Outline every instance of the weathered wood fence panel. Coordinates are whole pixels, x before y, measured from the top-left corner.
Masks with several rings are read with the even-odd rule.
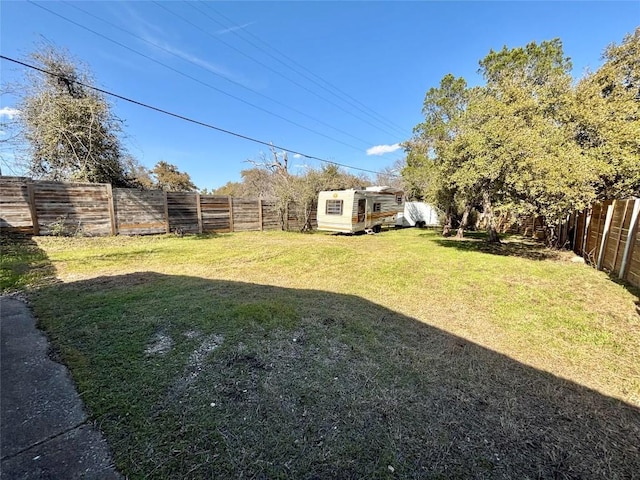
[[[63,230],[68,234],[107,235],[112,234],[111,218],[109,210],[110,197],[109,193],[110,185],[100,184],[49,182],[38,182],[33,184],[34,197],[33,204],[37,217],[37,229],[40,234],[50,234],[56,230]]]
[[[263,200],[262,205],[262,220],[263,230],[281,230],[281,223],[275,201],[269,201]]]
[[[574,253],[583,256],[592,266],[606,271],[640,288],[640,199],[627,199],[594,203],[591,208],[579,213],[574,222],[575,226],[574,239]]]
[[[2,177],[0,180],[0,229],[17,233],[28,234],[33,234],[33,222],[29,199],[29,195],[28,178],[20,177]]]
[[[186,192],[167,192],[166,197],[168,210],[169,224],[170,231],[181,231],[184,233],[199,233],[199,221],[198,212],[199,208],[197,202],[198,198],[197,194]]]
[[[243,231],[254,231],[262,229],[259,220],[259,215],[260,208],[259,201],[241,198],[233,198],[232,202],[233,206],[233,230],[238,232]]]
[[[260,199],[232,198],[225,196],[203,195],[193,192],[165,192],[157,190],[148,190],[113,188],[108,184],[95,184],[37,181],[28,178],[0,176],[0,227],[3,231],[37,235],[42,234],[133,235],[167,233],[177,231],[188,233],[275,230],[282,229],[281,219],[275,201]],[[294,207],[288,210],[289,229],[299,229],[304,219],[297,220]]]
[[[144,190],[121,188],[113,188],[114,206],[116,221],[116,233],[125,235],[161,234],[167,232],[167,219],[165,213],[165,197],[164,192],[156,190]]]
[[[208,232],[223,233],[231,231],[230,212],[230,197],[224,196],[200,195],[200,205],[201,211],[203,232]]]

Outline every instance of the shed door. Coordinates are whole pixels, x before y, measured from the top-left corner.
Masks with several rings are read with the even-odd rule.
[[[365,222],[366,216],[366,199],[359,199],[358,202],[358,220],[357,218],[358,223],[360,223]]]

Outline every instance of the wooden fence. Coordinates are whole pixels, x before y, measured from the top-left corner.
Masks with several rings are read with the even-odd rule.
[[[33,235],[49,235],[59,233],[73,234],[77,232],[86,235],[137,235],[175,232],[192,233],[275,230],[280,230],[282,223],[275,202],[262,199],[234,198],[225,196],[203,195],[193,192],[171,192],[118,188],[113,188],[108,184],[98,184],[34,181],[28,178],[2,176],[0,180],[0,230],[10,232],[16,232]],[[294,208],[289,208],[286,214],[285,227],[292,230],[299,229],[303,226],[296,216]]]
[[[568,230],[573,232],[573,249],[575,253],[584,257],[586,261],[598,269],[603,270],[635,286],[640,288],[640,198],[624,200],[612,200],[594,204],[588,209],[574,215],[569,219]]]

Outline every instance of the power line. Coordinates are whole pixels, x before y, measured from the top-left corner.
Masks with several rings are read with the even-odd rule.
[[[70,19],[30,0],[27,0],[27,2],[52,14],[72,24],[90,32],[106,40],[164,67],[176,73],[222,94],[259,110],[293,125],[330,140],[361,152],[361,149],[353,145],[337,139],[300,124],[283,116],[261,107],[255,104],[218,88],[193,76],[183,72],[164,63],[115,40],[92,29]],[[147,42],[156,45],[151,42]]]
[[[296,108],[283,103],[276,99],[261,93],[239,82],[233,80],[224,75],[220,74],[206,66],[184,57],[165,47],[125,29],[78,6],[65,1],[62,1],[67,5],[78,10],[91,17],[100,21],[133,37],[165,52],[173,56],[205,70],[239,87],[247,90],[274,103],[312,120],[337,132],[361,142],[366,145],[370,145],[373,143],[344,131],[325,122]],[[198,28],[197,26],[180,16],[176,14],[157,2],[153,2],[170,13]],[[269,67],[252,58],[255,61],[268,68]],[[224,43],[231,48],[235,47]],[[245,54],[238,50],[238,53]],[[351,147],[357,149],[357,147],[353,146]]]
[[[334,106],[349,115],[385,133],[393,136],[397,136],[397,134],[383,128],[358,115],[339,104],[321,95],[264,63],[221,39],[213,35],[187,19],[166,7],[157,1],[151,2],[162,8],[171,14],[181,19],[192,26],[203,32],[214,39],[271,71],[290,82],[324,101]],[[189,6],[206,17],[224,27],[227,27],[217,20],[198,8],[191,2],[186,2]],[[371,115],[367,114],[372,119]],[[367,142],[370,144],[374,142]],[[266,53],[271,56],[267,51]]]
[[[369,173],[378,174],[383,173],[377,171],[365,169],[325,159],[264,141],[245,135],[218,127],[211,124],[178,114],[132,99],[128,97],[75,80],[70,79],[64,76],[18,60],[0,54],[0,58],[45,74],[65,80],[93,90],[145,108],[198,125],[230,135],[249,141],[283,151],[309,159],[350,169]]]
[[[294,71],[321,88],[339,98],[339,95],[331,91],[326,87],[307,75],[278,58],[246,38],[242,37],[245,33],[269,48],[296,66],[308,72],[311,76],[316,78],[324,83],[344,97],[341,100],[373,118],[374,116],[378,117],[378,121],[384,123],[388,126],[393,128],[399,132],[404,136],[405,132],[403,128],[391,122],[375,111],[310,70],[274,47],[250,32],[246,31],[242,31],[243,35],[239,34],[239,29],[234,29],[232,33],[288,68]],[[239,27],[233,21],[217,10],[209,3],[205,2],[207,7],[231,23],[232,26]],[[209,16],[205,13],[199,10],[203,14],[225,28],[229,27]],[[191,6],[195,9],[193,2],[187,2]],[[362,107],[363,107],[371,113],[367,113]]]
[[[293,59],[250,32],[248,31],[242,31],[243,36],[239,33],[240,29],[235,29],[231,32],[245,41],[288,68],[292,70],[326,91],[339,98],[340,96],[312,78],[296,69],[249,40],[243,37],[244,33],[254,38],[259,42],[271,49],[293,64],[306,71],[312,76],[320,80],[347,99],[341,98],[341,100],[373,118],[374,115],[378,117],[378,121],[384,123],[405,135],[404,129],[389,121],[384,117],[329,82],[311,71]],[[231,23],[235,27],[239,27],[234,22],[205,1],[207,7]],[[354,101],[374,114],[368,113],[359,106],[353,103]],[[213,20],[223,27],[228,28],[228,26],[214,19]],[[188,5],[192,5],[191,1]]]
[[[158,1],[153,1],[154,4],[187,23],[205,34],[265,68],[295,85],[348,114],[356,118],[385,133],[392,135],[397,135],[383,129],[379,126],[372,123],[354,114],[340,105],[310,89],[274,68],[237,48],[236,47],[212,34],[207,30],[202,28],[181,15],[171,10]],[[188,5],[212,20],[221,25],[223,25],[204,12],[201,11],[189,1]],[[375,142],[364,141],[369,145]],[[354,137],[355,138],[362,141],[360,138]]]

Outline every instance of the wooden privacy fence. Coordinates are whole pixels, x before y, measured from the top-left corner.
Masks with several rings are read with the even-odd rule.
[[[573,249],[575,253],[582,256],[592,265],[598,269],[603,270],[640,288],[640,198],[625,200],[611,200],[594,204],[588,209],[573,215],[569,222],[569,230],[573,229]]]
[[[35,235],[68,234],[79,233],[89,235],[135,235],[177,232],[187,233],[280,230],[282,222],[275,202],[262,199],[233,198],[225,196],[203,195],[193,192],[169,192],[120,188],[112,188],[110,184],[99,184],[35,181],[28,178],[2,176],[0,180],[0,230]],[[286,213],[285,227],[299,230],[302,226],[295,214],[295,209],[289,208]]]

